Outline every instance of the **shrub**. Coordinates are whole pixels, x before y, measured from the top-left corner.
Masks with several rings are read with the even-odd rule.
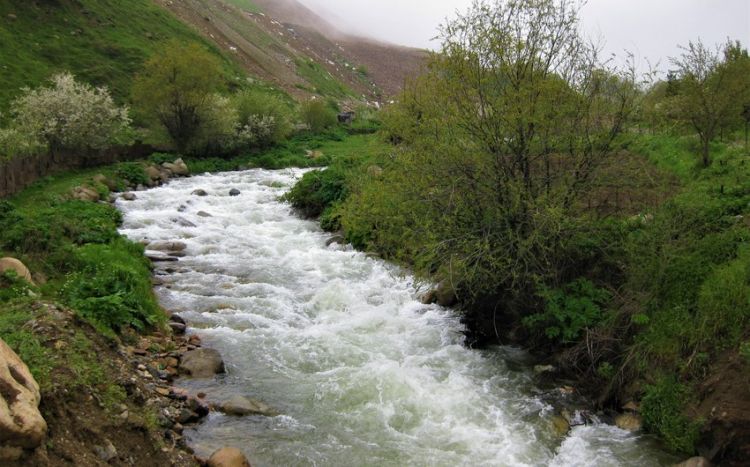
[[[699,434],[700,423],[691,420],[683,414],[683,409],[691,397],[690,391],[673,377],[664,377],[655,384],[646,387],[641,409],[645,427],[651,431],[660,434],[672,449],[687,453],[692,453]]]
[[[262,147],[266,147],[283,142],[291,132],[290,109],[280,98],[257,90],[249,90],[237,94],[234,98],[234,103],[238,113],[239,124],[241,128],[241,133],[248,133],[250,137],[248,139],[250,144]]]
[[[76,81],[70,73],[64,73],[52,77],[52,87],[35,89],[24,88],[22,96],[13,102],[12,107],[15,127],[20,134],[30,139],[32,147],[38,141],[45,143],[53,150],[60,148],[81,149],[100,149],[129,141],[130,120],[127,108],[117,107],[105,87],[95,88]]]
[[[345,175],[341,169],[331,168],[324,170],[317,170],[306,173],[300,181],[282,198],[290,203],[294,208],[299,209],[305,217],[318,217],[335,203],[344,199],[347,195],[347,189]]]
[[[238,119],[237,112],[230,99],[217,94],[212,94],[206,98],[202,105],[197,110],[198,118],[201,123],[186,150],[190,154],[199,156],[220,155],[230,154],[243,144],[238,131]]]
[[[309,126],[312,132],[319,133],[334,126],[337,121],[336,113],[321,100],[317,99],[305,102],[301,107],[300,114],[302,121]]]
[[[133,186],[142,185],[147,185],[150,181],[150,180],[142,164],[135,162],[125,162],[117,165],[115,172],[117,176]]]
[[[526,317],[522,320],[525,326],[536,329],[542,328],[547,338],[565,343],[573,342],[578,339],[583,331],[598,324],[603,315],[603,306],[610,300],[610,294],[605,290],[597,287],[588,280],[580,278],[560,288],[556,289],[542,288],[538,296],[544,300],[544,311]]]

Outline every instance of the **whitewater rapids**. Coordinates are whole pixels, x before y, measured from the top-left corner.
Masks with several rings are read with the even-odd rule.
[[[174,263],[158,263],[157,272],[166,283],[155,290],[163,306],[182,315],[207,346],[221,351],[229,373],[213,380],[182,380],[185,387],[206,392],[210,400],[222,400],[238,394],[261,400],[283,414],[275,417],[233,417],[213,412],[203,424],[185,433],[197,453],[204,456],[226,445],[242,448],[254,466],[597,466],[656,466],[671,461],[649,440],[604,424],[574,427],[565,439],[556,437],[548,419],[553,409],[536,395],[531,370],[512,361],[523,360],[523,353],[510,347],[479,351],[463,346],[462,327],[455,311],[420,303],[414,278],[388,263],[337,244],[325,246],[330,237],[312,221],[300,219],[279,199],[304,172],[296,169],[279,171],[254,170],[198,176],[172,181],[165,186],[137,193],[137,200],[116,202],[125,216],[121,232],[135,241],[180,241],[187,244],[186,255]],[[190,194],[198,188],[208,191],[204,198]],[[240,196],[229,197],[232,187],[241,190]]]

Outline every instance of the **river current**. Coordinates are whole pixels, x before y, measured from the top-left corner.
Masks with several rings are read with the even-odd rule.
[[[549,421],[553,409],[538,394],[529,368],[513,363],[523,360],[523,352],[508,347],[477,351],[463,345],[462,326],[455,311],[419,302],[419,286],[409,274],[385,262],[338,244],[325,245],[330,237],[312,221],[300,219],[279,198],[304,172],[296,169],[279,171],[254,170],[206,175],[174,180],[165,186],[137,193],[137,200],[116,202],[125,215],[121,232],[135,241],[180,241],[187,244],[186,255],[174,263],[158,263],[156,272],[166,283],[155,290],[163,306],[181,314],[206,345],[222,352],[228,374],[209,380],[184,379],[179,383],[190,390],[207,392],[209,400],[224,400],[238,394],[261,400],[282,413],[274,417],[235,417],[212,412],[204,423],[185,432],[192,447],[204,456],[227,444],[243,449],[254,466],[654,466],[671,462],[650,439],[604,424],[576,425],[564,439],[556,436]],[[198,188],[208,191],[208,197],[190,195]],[[232,187],[241,190],[240,196],[229,197]]]

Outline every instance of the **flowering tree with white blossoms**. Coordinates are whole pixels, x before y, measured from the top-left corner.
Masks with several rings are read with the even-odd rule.
[[[15,118],[13,127],[22,134],[48,146],[53,151],[61,148],[76,149],[101,149],[118,144],[127,144],[130,139],[129,133],[131,120],[126,107],[118,107],[114,102],[106,87],[95,88],[87,84],[77,82],[71,73],[60,73],[51,79],[52,86],[34,89],[24,88],[21,96],[12,103],[11,110]]]

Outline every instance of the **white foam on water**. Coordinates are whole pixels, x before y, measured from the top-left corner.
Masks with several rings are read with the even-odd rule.
[[[164,266],[175,270],[156,291],[163,305],[182,313],[209,346],[220,350],[227,364],[228,375],[216,379],[182,381],[189,387],[208,391],[213,399],[242,394],[263,400],[284,414],[277,417],[230,417],[213,413],[204,424],[186,433],[198,452],[204,454],[228,444],[244,448],[254,465],[397,466],[407,465],[538,466],[660,465],[661,453],[646,440],[607,425],[576,427],[563,442],[553,436],[545,416],[551,408],[534,396],[530,373],[509,367],[497,352],[472,350],[462,345],[462,326],[455,312],[435,305],[421,305],[413,278],[387,263],[338,245],[325,246],[328,237],[314,222],[297,218],[288,205],[277,200],[302,174],[301,170],[268,171],[253,170],[176,179],[167,185],[139,193],[135,201],[117,201],[124,214],[122,233],[136,241],[181,241],[187,244],[186,256]],[[190,195],[198,187],[209,192],[205,197]],[[227,195],[231,187],[242,191],[237,197]],[[197,216],[198,211],[208,212],[212,217]]]

